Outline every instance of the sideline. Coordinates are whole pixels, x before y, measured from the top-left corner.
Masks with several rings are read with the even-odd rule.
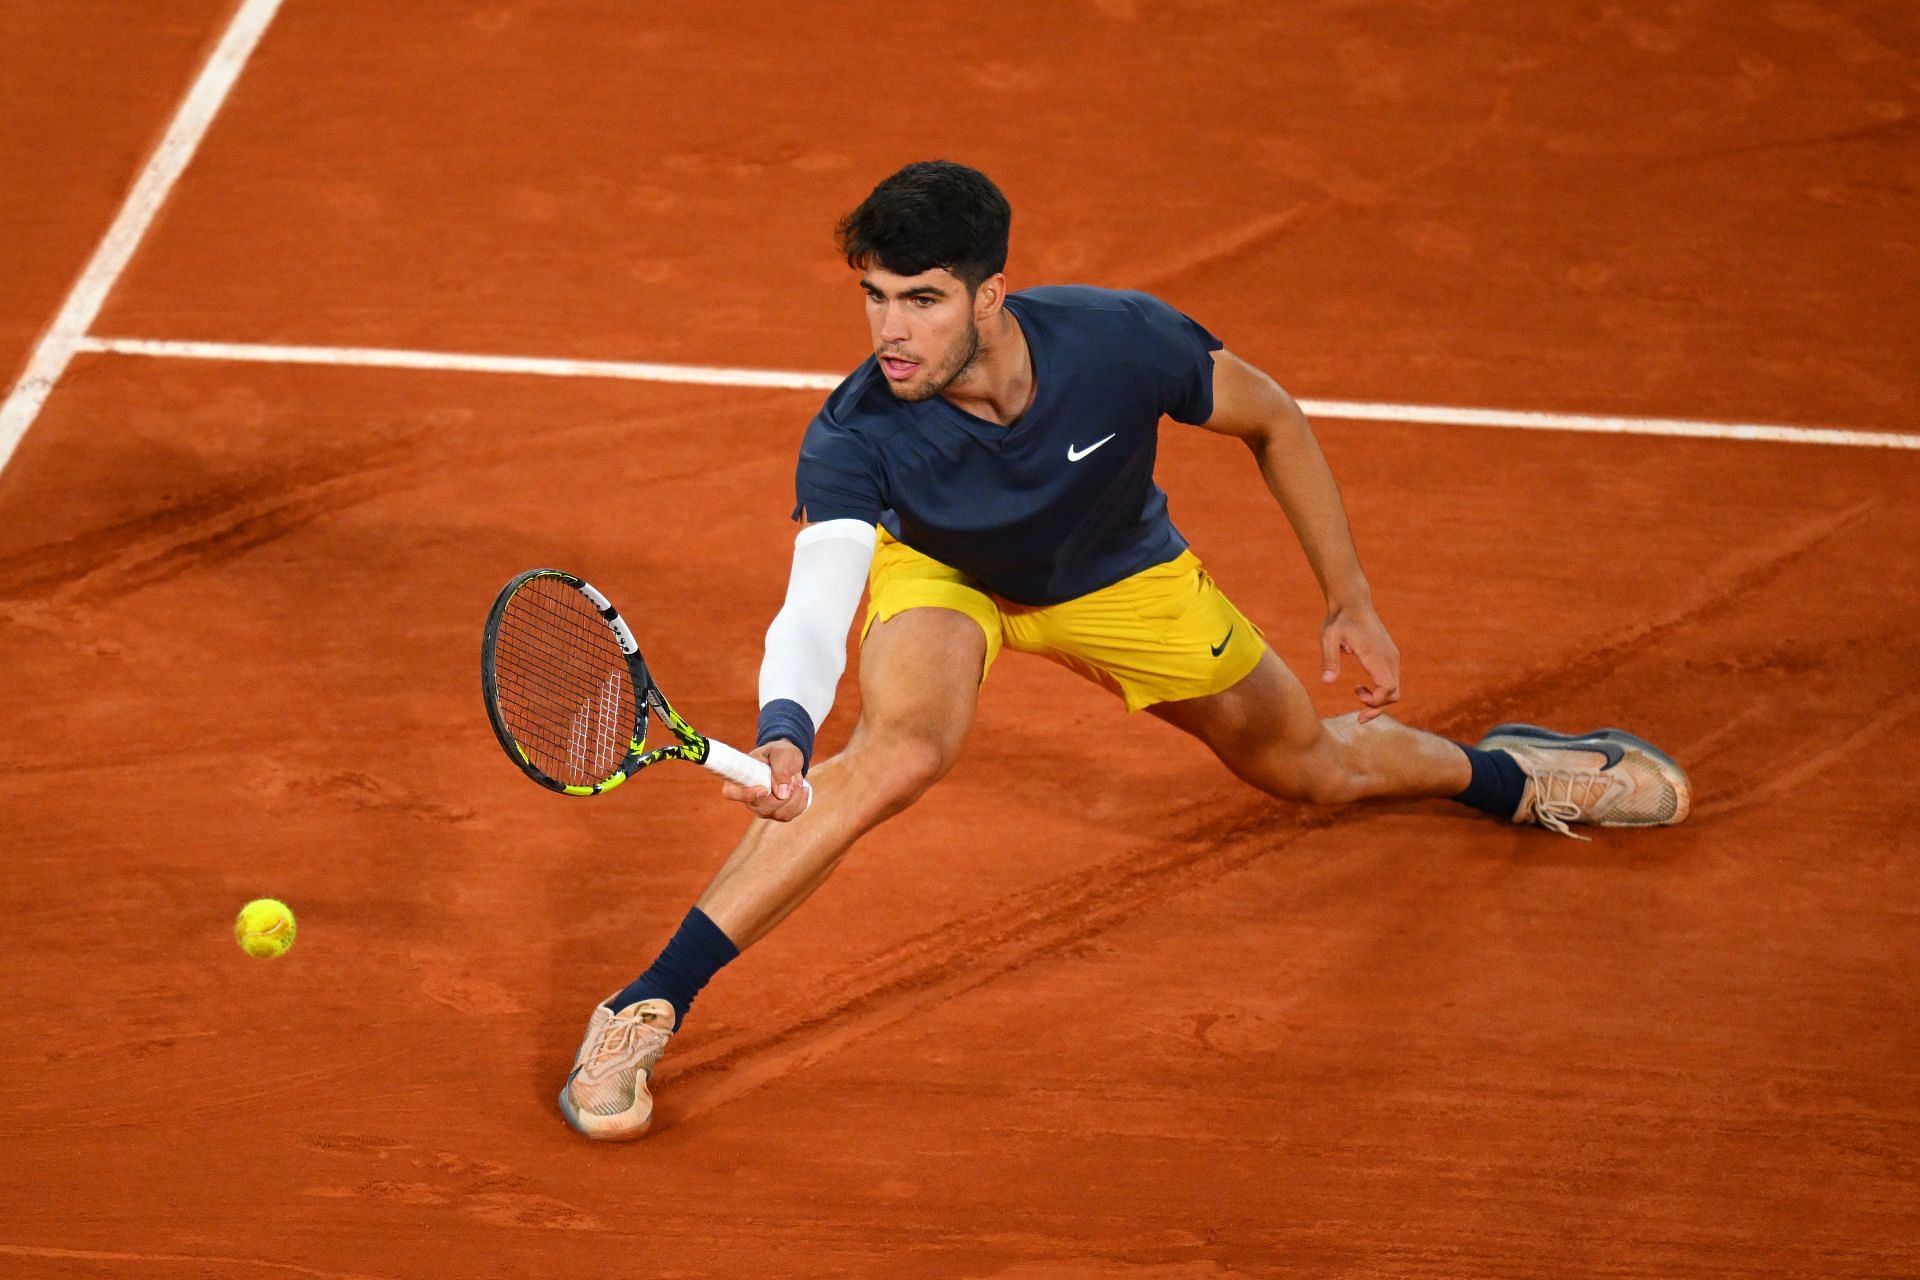
[[[0,471],[4,468],[66,369],[113,287],[202,140],[283,0],[243,0],[89,261],[53,321],[39,339],[22,374],[0,408]]]

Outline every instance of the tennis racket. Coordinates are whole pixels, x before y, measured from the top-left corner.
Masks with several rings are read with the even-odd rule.
[[[742,786],[772,788],[769,765],[697,732],[668,703],[651,675],[630,627],[604,595],[579,577],[556,569],[536,569],[516,575],[498,594],[486,622],[482,651],[482,686],[489,720],[505,753],[529,778],[552,790],[575,796],[596,795],[618,786],[641,769],[664,759],[690,760]],[[649,714],[657,716],[678,741],[648,749]]]

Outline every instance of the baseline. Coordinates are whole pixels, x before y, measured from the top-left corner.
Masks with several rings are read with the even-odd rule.
[[[437,352],[379,348],[303,346],[116,338],[79,337],[72,342],[75,351],[129,356],[594,378],[756,388],[832,390],[844,375],[654,363]],[[1311,418],[1444,425],[1920,450],[1920,435],[1836,428],[1421,405],[1304,399],[1299,402]]]

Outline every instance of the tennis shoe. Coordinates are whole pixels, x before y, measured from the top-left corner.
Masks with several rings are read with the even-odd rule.
[[[1521,802],[1512,819],[1517,824],[1533,823],[1575,839],[1588,839],[1569,830],[1572,823],[1622,827],[1672,825],[1685,819],[1690,811],[1691,787],[1687,774],[1674,760],[1642,739],[1617,729],[1607,728],[1580,735],[1562,735],[1532,725],[1508,724],[1495,727],[1476,745],[1480,750],[1505,750],[1528,777]]]
[[[568,1123],[580,1133],[595,1140],[620,1141],[641,1138],[649,1131],[654,1102],[648,1086],[650,1075],[673,1034],[677,1016],[671,1002],[648,998],[616,1013],[603,1004],[595,1009],[576,1060],[559,1097],[559,1106]]]

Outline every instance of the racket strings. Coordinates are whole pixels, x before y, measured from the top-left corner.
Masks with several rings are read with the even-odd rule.
[[[499,697],[511,733],[543,770],[562,781],[586,784],[607,779],[625,756],[633,722],[631,714],[621,714],[628,703],[624,670],[608,670],[596,687],[574,678],[561,687],[549,681],[502,680]]]
[[[511,735],[540,770],[561,782],[588,786],[611,777],[628,753],[636,718],[638,692],[632,686],[625,657],[604,618],[576,589],[559,579],[539,578],[525,584],[509,602],[498,629],[494,660],[497,703]]]
[[[578,620],[525,616],[510,620],[502,630],[502,648],[508,660],[502,664],[502,676],[511,679],[548,714],[571,710],[590,681],[596,689],[605,672],[625,669],[610,640],[597,652]]]

